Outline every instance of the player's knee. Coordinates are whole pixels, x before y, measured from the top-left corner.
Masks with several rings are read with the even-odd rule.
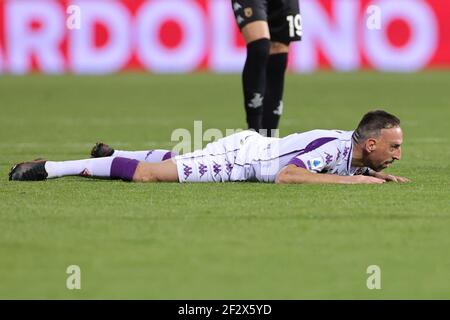
[[[138,174],[133,177],[133,182],[139,182],[143,183],[150,182],[155,182],[157,181],[154,176],[150,173],[140,173],[142,174]]]
[[[289,46],[290,45],[279,42],[271,42],[270,49],[270,54],[274,54],[287,53],[289,52]]]
[[[157,181],[156,177],[153,173],[152,169],[151,164],[145,163],[139,163],[139,164],[133,176],[133,182],[144,182],[142,183],[149,182],[155,182]]]
[[[247,24],[242,28],[241,32],[246,43],[247,44],[248,44],[254,41],[264,38],[270,39],[270,33],[268,23],[265,21],[255,21]]]

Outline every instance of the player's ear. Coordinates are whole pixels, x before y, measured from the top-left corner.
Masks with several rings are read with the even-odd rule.
[[[377,140],[373,138],[368,138],[370,139],[367,139],[365,144],[365,148],[368,153],[374,152],[376,148]]]

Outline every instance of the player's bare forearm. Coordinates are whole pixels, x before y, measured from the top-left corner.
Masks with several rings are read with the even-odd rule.
[[[342,176],[330,174],[322,174],[312,173],[305,169],[298,167],[294,165],[288,165],[279,172],[276,178],[276,183],[279,184],[380,184],[385,182],[385,180],[374,177],[366,176]]]

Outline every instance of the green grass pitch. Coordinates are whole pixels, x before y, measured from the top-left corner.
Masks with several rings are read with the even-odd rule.
[[[436,71],[408,75],[374,73],[289,75],[286,82],[285,111],[281,124],[281,135],[318,128],[352,130],[366,111],[380,106],[401,117],[405,137],[402,160],[388,170],[394,174],[410,177],[414,183],[372,186],[314,185],[280,185],[249,183],[212,184],[136,184],[86,179],[76,177],[36,183],[14,183],[7,181],[7,173],[13,163],[38,157],[55,160],[87,158],[92,144],[101,139],[119,149],[170,148],[176,144],[169,139],[174,128],[193,129],[193,120],[203,120],[203,128],[243,128],[244,122],[239,75],[168,75],[124,74],[102,77],[44,76],[0,76],[0,298],[24,298],[81,299],[88,298],[173,299],[341,299],[450,298],[450,239],[449,166],[450,72]],[[80,265],[82,290],[67,290],[68,265]],[[381,290],[369,290],[366,284],[370,264],[381,267]]]

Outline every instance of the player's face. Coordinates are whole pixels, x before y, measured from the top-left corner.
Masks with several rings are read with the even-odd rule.
[[[401,147],[403,140],[403,134],[401,128],[397,127],[398,128],[382,129],[380,135],[377,139],[370,139],[366,142],[366,146],[367,164],[370,168],[376,171],[380,171],[387,168],[395,161],[401,159]]]

